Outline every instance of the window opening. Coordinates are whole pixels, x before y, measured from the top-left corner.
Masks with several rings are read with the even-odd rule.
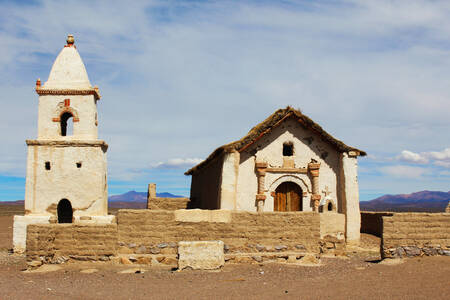
[[[82,166],[82,162],[77,162],[76,164],[77,168],[81,168]]]
[[[293,156],[293,144],[291,143],[287,143],[283,144],[283,156]]]
[[[328,204],[328,211],[332,211],[333,209],[333,205],[330,201]]]
[[[61,125],[61,135],[64,136],[73,135],[73,116],[70,112],[66,112],[62,114],[60,119]]]
[[[51,169],[51,165],[49,161],[45,162],[45,168],[46,170],[50,170]]]

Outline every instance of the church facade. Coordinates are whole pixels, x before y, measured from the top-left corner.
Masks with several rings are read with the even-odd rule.
[[[71,223],[77,221],[100,223],[105,222],[111,222],[113,216],[108,216],[107,201],[107,168],[106,153],[108,146],[104,141],[98,139],[98,124],[97,103],[100,99],[98,88],[91,86],[84,64],[75,46],[73,36],[68,36],[67,43],[56,59],[54,63],[47,81],[42,85],[39,78],[36,83],[36,91],[39,96],[38,115],[38,132],[37,139],[26,141],[28,148],[25,197],[25,216],[15,216],[14,223],[14,235],[13,239],[15,251],[20,252],[25,249],[26,229],[27,224],[46,223]]]
[[[364,151],[348,146],[333,137],[308,117],[297,110],[289,107],[278,110],[261,123],[257,125],[245,136],[239,140],[218,148],[203,162],[184,173],[192,176],[191,189],[191,200],[194,207],[205,209],[221,209],[265,212],[278,211],[314,211],[326,213],[343,214],[345,221],[345,233],[348,241],[359,240],[360,221],[359,198],[357,172],[357,157],[367,155]]]

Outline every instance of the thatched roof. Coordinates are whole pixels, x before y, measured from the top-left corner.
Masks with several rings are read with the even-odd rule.
[[[204,167],[223,153],[228,153],[234,151],[242,152],[250,146],[283,122],[285,120],[289,118],[295,119],[304,127],[320,135],[323,140],[331,144],[340,152],[347,152],[352,151],[357,152],[357,155],[363,156],[367,155],[364,151],[348,146],[341,141],[336,139],[325,131],[321,126],[316,123],[307,116],[301,113],[300,111],[289,106],[284,109],[280,109],[276,111],[265,120],[254,127],[248,132],[248,134],[239,140],[222,146],[218,148],[212,153],[208,157],[207,159],[185,172],[185,175],[191,175]]]

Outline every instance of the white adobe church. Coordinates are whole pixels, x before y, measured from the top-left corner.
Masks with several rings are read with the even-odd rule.
[[[192,206],[204,209],[217,209],[255,211],[314,211],[326,213],[330,219],[342,219],[342,231],[346,236],[347,242],[358,241],[360,236],[360,216],[357,171],[357,157],[366,155],[365,152],[346,145],[323,130],[320,126],[298,110],[289,107],[278,110],[261,123],[257,125],[245,136],[239,140],[218,148],[203,162],[184,173],[192,176],[191,187],[191,196]]]
[[[39,96],[38,117],[38,135],[36,140],[27,140],[28,150],[26,178],[25,207],[25,216],[14,216],[13,242],[15,252],[21,252],[25,250],[26,236],[26,228],[28,224],[59,222],[64,223],[80,222],[101,223],[111,223],[115,216],[108,216],[107,201],[107,168],[106,153],[108,146],[104,141],[98,139],[98,126],[97,103],[100,99],[98,88],[91,86],[84,64],[75,46],[73,35],[68,35],[67,43],[59,54],[54,63],[47,81],[43,86],[38,78],[36,85],[36,91]]]

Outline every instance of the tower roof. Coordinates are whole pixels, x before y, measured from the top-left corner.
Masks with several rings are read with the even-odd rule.
[[[67,43],[57,57],[50,72],[47,82],[43,85],[42,89],[92,89],[85,66],[74,44],[74,40],[72,35],[69,35],[67,39]]]

